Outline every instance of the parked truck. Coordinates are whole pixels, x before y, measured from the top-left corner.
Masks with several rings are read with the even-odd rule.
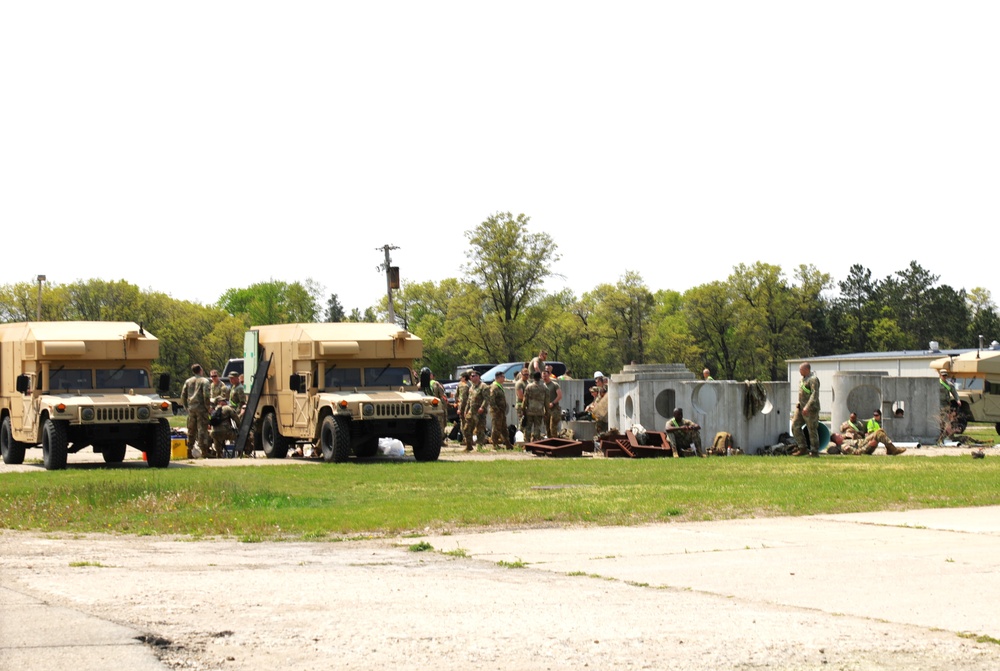
[[[997,431],[1000,432],[1000,351],[991,348],[967,352],[958,356],[941,358],[931,362],[930,366],[937,370],[943,369],[949,371],[950,376],[960,383],[958,394],[961,404],[960,410],[963,429],[966,421],[985,422],[993,422]]]
[[[171,404],[154,390],[151,378],[151,363],[159,354],[159,341],[134,322],[31,322],[0,324],[0,448],[4,464],[23,464],[27,450],[40,447],[46,470],[64,469],[69,455],[91,446],[108,463],[122,462],[129,444],[146,453],[149,467],[168,467],[171,453],[170,427],[167,418],[171,413]],[[162,375],[158,387],[164,393],[169,386],[169,376]]]
[[[253,327],[246,335],[243,370],[251,396],[248,406],[256,400],[255,421],[258,446],[270,458],[285,458],[293,444],[318,445],[326,462],[344,462],[352,455],[369,458],[377,453],[379,438],[395,438],[411,446],[417,461],[437,461],[443,440],[439,416],[446,411],[439,399],[421,394],[412,363],[422,355],[422,339],[392,324],[358,323],[305,323]],[[258,371],[267,368],[262,385],[257,379]],[[259,389],[259,400],[252,398]]]

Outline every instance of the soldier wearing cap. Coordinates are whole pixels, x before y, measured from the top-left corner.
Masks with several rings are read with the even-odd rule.
[[[244,386],[240,379],[240,374],[235,371],[231,371],[228,376],[231,386],[229,393],[229,403],[237,412],[242,412],[243,407],[246,403],[246,395]]]
[[[506,374],[502,371],[498,371],[489,389],[489,402],[491,414],[492,428],[491,438],[494,449],[499,449],[502,445],[505,449],[512,450],[513,446],[510,441],[507,423],[508,404],[503,386]]]

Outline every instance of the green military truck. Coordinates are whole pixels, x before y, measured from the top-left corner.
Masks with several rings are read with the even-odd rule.
[[[378,453],[378,438],[395,438],[411,446],[417,461],[435,461],[439,457],[443,439],[439,416],[447,410],[439,399],[421,394],[412,363],[422,355],[422,339],[394,325],[369,323],[304,323],[254,327],[246,333],[243,371],[250,396],[248,408],[256,401],[255,418],[257,445],[270,458],[285,458],[293,444],[318,445],[326,462],[344,462],[351,456],[370,457]],[[259,370],[267,369],[263,382],[257,380]]]
[[[4,464],[23,464],[27,450],[40,447],[46,470],[64,469],[69,455],[91,446],[109,464],[123,461],[128,444],[146,453],[149,467],[168,467],[171,453],[170,429],[167,418],[171,413],[171,404],[154,390],[151,380],[151,363],[159,354],[159,341],[134,322],[31,322],[0,324],[0,448]],[[164,392],[169,385],[169,376],[163,375],[158,386]]]

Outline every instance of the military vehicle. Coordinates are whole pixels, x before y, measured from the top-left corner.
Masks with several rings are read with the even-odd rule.
[[[344,462],[352,455],[369,458],[377,453],[379,438],[395,438],[411,446],[417,461],[433,461],[439,458],[443,438],[439,417],[446,410],[440,400],[420,393],[412,362],[422,355],[422,339],[392,324],[356,323],[303,323],[252,327],[245,338],[244,375],[249,389],[248,412],[254,412],[258,447],[270,458],[285,458],[293,445],[307,443],[319,447],[326,462]],[[265,377],[262,382],[256,378],[263,369]]]
[[[965,421],[994,422],[996,430],[1000,433],[1000,351],[991,348],[967,352],[956,357],[942,357],[931,362],[929,367],[939,370],[944,369],[962,385],[958,393],[961,403],[961,413]]]
[[[149,467],[168,467],[171,454],[170,428],[166,417],[171,414],[171,404],[154,390],[151,381],[151,363],[159,355],[159,341],[134,322],[29,322],[0,324],[0,449],[5,464],[22,464],[27,449],[41,447],[44,466],[49,470],[64,469],[69,455],[90,446],[109,463],[123,462],[128,444],[146,453]],[[158,387],[164,393],[169,386],[169,376],[162,375]]]

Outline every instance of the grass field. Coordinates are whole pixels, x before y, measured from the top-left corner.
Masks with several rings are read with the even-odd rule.
[[[415,534],[473,528],[580,524],[630,525],[671,520],[702,520],[931,507],[1000,505],[1000,460],[947,457],[901,459],[837,457],[818,460],[746,457],[725,459],[645,460],[584,459],[421,463],[405,462],[373,462],[305,467],[243,467],[179,469],[78,470],[0,475],[0,528],[82,533],[93,532],[231,537],[246,540],[333,540],[390,534]]]

